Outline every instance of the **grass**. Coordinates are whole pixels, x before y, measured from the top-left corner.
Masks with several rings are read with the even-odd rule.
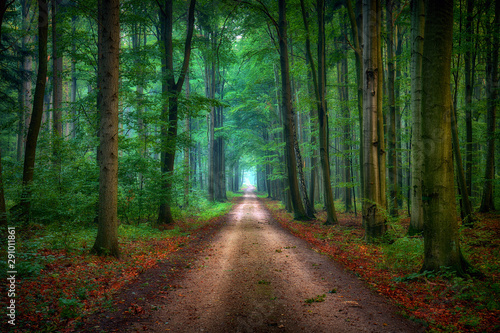
[[[304,222],[294,221],[292,215],[284,211],[280,203],[269,200],[265,200],[267,206],[276,220],[295,235],[308,241],[316,251],[326,254],[342,264],[347,269],[352,271],[377,292],[383,294],[399,307],[402,314],[425,325],[430,332],[485,332],[500,331],[500,216],[496,214],[478,214],[479,220],[473,229],[461,228],[461,247],[465,258],[484,274],[485,278],[461,278],[445,268],[442,273],[420,272],[423,260],[423,239],[419,237],[409,237],[405,235],[410,219],[403,216],[389,221],[389,232],[385,240],[376,244],[368,244],[364,242],[364,232],[360,215],[338,213],[339,225],[327,226],[322,224],[326,217],[326,212],[319,212],[315,221]]]

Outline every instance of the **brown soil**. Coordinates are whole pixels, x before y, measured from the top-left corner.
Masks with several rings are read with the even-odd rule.
[[[124,300],[118,308],[120,315],[112,312],[102,314],[86,327],[88,331],[155,332],[386,332],[423,332],[424,328],[396,314],[397,308],[389,304],[385,298],[376,294],[352,274],[345,271],[329,258],[311,250],[308,243],[293,236],[279,226],[254,194],[249,191],[225,218],[225,223],[213,236],[193,244],[181,252],[174,260],[146,273],[117,299]]]

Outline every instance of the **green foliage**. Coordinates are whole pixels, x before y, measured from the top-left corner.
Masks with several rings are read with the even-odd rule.
[[[73,299],[59,298],[59,305],[61,310],[60,314],[62,318],[67,319],[76,318],[79,314],[79,312],[83,305],[78,299]]]
[[[403,237],[398,239],[391,244],[384,246],[385,260],[383,265],[393,270],[406,272],[417,271],[420,269],[423,259],[423,239],[414,237]]]

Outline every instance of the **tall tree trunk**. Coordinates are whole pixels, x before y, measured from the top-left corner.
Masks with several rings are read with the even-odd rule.
[[[465,110],[466,136],[466,159],[465,166],[466,184],[469,197],[472,193],[472,180],[473,158],[473,144],[472,115],[472,95],[474,79],[472,75],[471,65],[472,53],[474,48],[472,44],[473,27],[472,26],[473,16],[474,0],[467,0],[467,15],[466,19],[465,46],[466,49],[464,58],[465,64]]]
[[[343,182],[346,184],[343,190],[344,197],[345,211],[350,213],[352,210],[352,200],[351,173],[350,145],[349,143],[351,134],[350,133],[351,128],[350,127],[349,90],[348,88],[349,84],[348,77],[348,61],[347,57],[342,57],[338,64],[338,87],[343,126],[342,150],[343,156]],[[347,41],[342,37],[342,52],[346,54],[347,48]],[[343,31],[347,34],[347,29],[344,16],[341,19],[341,26]]]
[[[289,72],[289,68],[287,34],[286,9],[285,0],[279,0],[279,20],[278,27],[280,58],[281,76],[282,90],[282,99],[283,127],[285,146],[285,154],[287,166],[288,180],[288,184],[294,216],[295,219],[300,220],[308,219],[308,217],[301,200],[297,177],[296,158],[294,147],[295,133],[295,120],[291,92],[291,84]]]
[[[386,16],[387,42],[387,52],[388,74],[387,82],[389,111],[388,141],[389,173],[389,183],[390,191],[389,195],[390,199],[389,204],[389,211],[391,216],[397,216],[398,212],[398,160],[396,150],[397,141],[396,128],[396,121],[397,117],[396,112],[395,87],[395,61],[394,38],[393,15],[394,4],[393,0],[387,0],[386,5],[387,9]]]
[[[19,111],[18,122],[17,145],[17,161],[22,162],[23,152],[25,148],[24,141],[26,129],[29,125],[28,124],[29,115],[33,107],[32,102],[32,84],[33,58],[31,54],[32,49],[31,44],[33,41],[33,36],[27,33],[23,35],[21,48],[22,54],[22,69],[21,76],[22,80],[21,87],[21,103]],[[24,0],[21,2],[22,20],[22,31],[28,31],[31,25],[30,8],[30,0]]]
[[[52,106],[53,112],[53,150],[54,166],[58,175],[60,179],[61,158],[60,145],[63,134],[62,113],[63,91],[63,82],[62,78],[63,72],[63,58],[59,43],[60,35],[57,22],[59,18],[57,1],[53,0],[52,3],[52,55],[53,65],[52,69],[53,97],[52,96],[53,102]],[[57,182],[61,182],[59,178]]]
[[[492,37],[493,35],[493,41],[491,45],[490,51],[487,57],[486,71],[487,77],[487,83],[486,87],[487,93],[487,131],[488,135],[487,144],[487,151],[483,191],[479,212],[487,212],[495,209],[494,205],[493,184],[495,177],[495,160],[494,156],[495,150],[495,136],[497,99],[498,93],[498,61],[499,45],[500,23],[500,0],[495,0],[495,16]]]
[[[76,27],[77,17],[73,15],[72,20],[72,53],[73,57],[71,61],[71,85],[70,102],[72,106],[71,116],[72,118],[70,125],[71,138],[76,138],[77,122],[77,113],[74,106],[76,102],[77,96],[77,90],[78,88],[76,72],[76,59],[74,56],[76,53]]]
[[[424,15],[424,0],[411,0],[411,78],[411,102],[412,122],[411,157],[411,216],[409,229],[408,231],[409,235],[415,235],[423,232],[423,215],[422,192],[422,172],[423,152],[422,137],[421,133],[422,129],[422,111],[421,107],[422,95],[422,59],[424,39],[425,13]]]
[[[451,108],[452,104],[450,86],[453,19],[453,0],[441,0],[426,2],[425,40],[423,54],[422,79],[422,122],[423,156],[423,186],[422,190],[424,203],[424,262],[421,271],[439,271],[447,266],[463,275],[468,265],[462,255],[459,243],[459,233],[456,212],[456,203],[454,181],[454,173],[451,142]]]
[[[328,123],[328,114],[326,102],[326,55],[325,24],[324,20],[325,14],[325,0],[317,0],[318,28],[318,79],[317,83],[318,109],[319,133],[319,143],[320,157],[323,174],[323,188],[325,199],[325,205],[327,212],[325,224],[330,225],[337,224],[338,222],[331,185],[329,156]]]
[[[99,88],[100,137],[99,154],[99,165],[100,169],[99,188],[98,231],[92,252],[99,255],[110,255],[116,257],[120,256],[118,241],[118,219],[117,215],[118,187],[118,139],[119,69],[120,31],[119,15],[120,11],[120,0],[98,0],[98,23],[101,27],[101,51],[98,60],[98,68],[100,81]]]
[[[350,0],[346,0],[347,9],[351,27],[351,36],[353,43],[355,54],[356,74],[357,96],[357,100],[359,123],[359,153],[358,160],[359,158],[360,193],[365,193],[363,188],[365,181],[364,183],[363,165],[364,167],[363,156],[364,149],[363,146],[363,128],[361,124],[363,124],[363,67],[363,60],[361,44],[362,44],[361,39],[362,34],[358,34],[361,29],[362,31],[362,20],[360,7],[360,0],[356,1],[357,6],[355,11]],[[359,12],[359,17],[356,19],[356,13]]]
[[[174,222],[170,206],[172,186],[172,181],[169,179],[174,170],[175,155],[178,126],[178,97],[181,91],[187,73],[191,51],[191,45],[194,27],[194,11],[196,0],[191,0],[189,4],[187,33],[184,51],[184,57],[180,74],[177,82],[175,82],[173,64],[173,20],[172,16],[173,4],[173,0],[165,0],[165,5],[160,8],[161,40],[164,52],[162,63],[162,69],[164,76],[162,82],[162,90],[166,96],[162,109],[162,119],[169,125],[163,124],[161,131],[162,136],[161,169],[162,173],[168,177],[163,182],[163,190],[165,191],[166,197],[160,204],[158,220],[158,224],[170,224]]]
[[[385,207],[385,195],[380,176],[386,174],[380,170],[385,166],[380,162],[379,147],[383,138],[383,130],[380,131],[379,121],[382,111],[379,107],[379,95],[381,91],[379,76],[383,74],[379,59],[380,51],[380,13],[381,9],[379,0],[363,0],[363,16],[364,44],[363,57],[364,65],[363,124],[363,171],[364,175],[363,212],[363,221],[365,228],[366,241],[371,242],[385,234],[386,230],[386,221],[383,211]]]
[[[184,173],[185,171],[184,178],[184,207],[189,207],[190,178],[190,145],[186,145],[184,149]],[[190,123],[189,109],[186,116],[185,123],[185,131],[187,135],[189,141],[191,140]],[[186,78],[186,88],[185,90],[186,98],[189,98],[190,90],[189,73]]]
[[[39,9],[38,14],[38,60],[38,69],[32,113],[26,141],[25,154],[23,173],[22,189],[20,207],[21,219],[28,219],[31,205],[31,187],[33,182],[37,142],[43,114],[44,98],[47,73],[47,50],[48,28],[48,6],[46,0],[39,0],[38,5]]]

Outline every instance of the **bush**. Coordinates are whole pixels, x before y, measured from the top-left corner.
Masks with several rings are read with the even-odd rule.
[[[414,237],[403,237],[398,239],[394,243],[385,246],[384,251],[386,256],[384,265],[388,268],[399,271],[418,271],[422,265],[423,257],[423,239]]]

